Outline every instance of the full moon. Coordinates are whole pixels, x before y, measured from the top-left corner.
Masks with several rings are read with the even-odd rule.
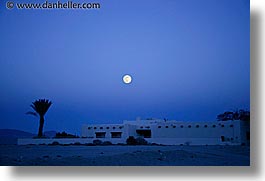
[[[123,78],[123,82],[126,84],[130,84],[132,81],[132,77],[129,75],[124,75]]]

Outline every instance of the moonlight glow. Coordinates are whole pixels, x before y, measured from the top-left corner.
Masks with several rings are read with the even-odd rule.
[[[126,84],[130,84],[132,81],[132,77],[129,75],[124,75],[123,78],[123,82]]]

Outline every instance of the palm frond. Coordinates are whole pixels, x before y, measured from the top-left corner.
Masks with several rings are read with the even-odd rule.
[[[36,116],[37,118],[37,113],[35,112],[29,111],[27,112],[26,113],[26,114]]]
[[[41,99],[37,100],[33,102],[32,102],[31,106],[40,116],[44,116],[45,114],[48,110],[52,103],[52,102],[47,99]]]

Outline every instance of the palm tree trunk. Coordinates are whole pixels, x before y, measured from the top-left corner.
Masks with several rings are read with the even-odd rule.
[[[39,126],[38,137],[42,137],[43,136],[43,132],[44,120],[44,116],[41,116],[40,114],[40,122]]]

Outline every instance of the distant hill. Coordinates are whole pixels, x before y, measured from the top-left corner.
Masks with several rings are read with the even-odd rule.
[[[31,138],[35,136],[37,135],[27,132],[19,130],[13,129],[0,129],[0,144],[17,144],[17,139],[20,138]],[[56,131],[46,131],[48,132],[44,132],[44,135],[48,137],[54,137],[56,133]]]
[[[0,129],[0,144],[17,144],[17,138],[31,138],[35,135],[33,134],[28,132],[12,129]]]
[[[20,137],[25,138],[34,136],[34,134],[27,132],[19,130],[13,129],[0,129],[0,137]]]

